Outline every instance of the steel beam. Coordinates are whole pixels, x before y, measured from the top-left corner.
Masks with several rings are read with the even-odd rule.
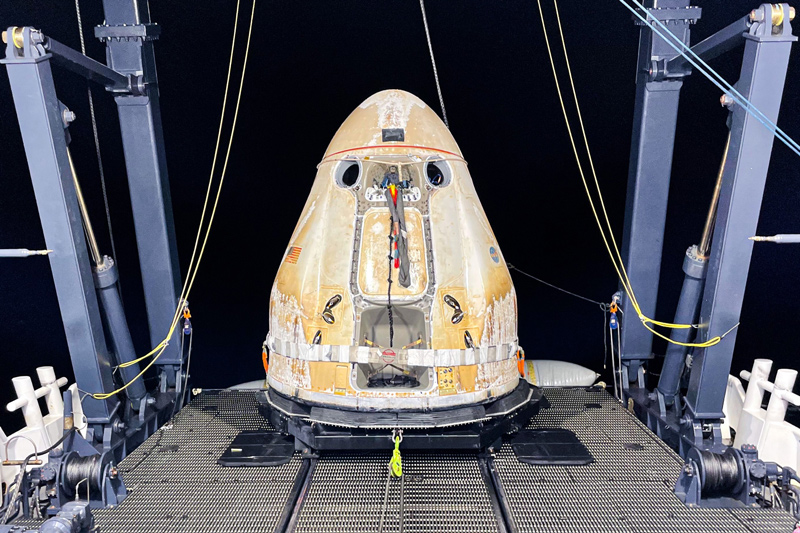
[[[145,95],[116,97],[139,255],[151,343],[155,347],[167,334],[180,296],[180,273],[161,119],[153,42],[157,35],[156,26],[151,24],[147,0],[104,0],[105,25],[96,28],[96,35],[107,43],[107,65],[121,74],[140,76]],[[167,369],[169,385],[174,384],[174,368],[181,364],[178,337],[181,331],[177,328],[170,343],[156,363]]]
[[[67,69],[104,86],[109,90],[115,92],[131,92],[129,77],[123,75],[49,37],[45,37],[44,44],[45,49],[54,56],[52,60],[54,64]]]
[[[643,314],[654,318],[656,308],[663,241],[679,100],[682,83],[679,79],[656,80],[653,66],[675,56],[674,50],[648,28],[642,25],[640,35],[634,122],[622,246],[622,259]],[[628,380],[633,381],[638,378],[641,361],[652,358],[652,335],[639,321],[627,295],[623,292],[622,304],[626,319],[621,332],[621,352],[629,373]],[[684,0],[659,1],[656,9],[654,0],[648,3],[650,15],[669,24],[672,31],[688,45],[690,24],[699,17],[699,10],[686,5]]]
[[[725,167],[700,318],[701,329],[697,337],[701,342],[723,334],[738,324],[749,270],[753,244],[748,238],[755,234],[774,140],[773,133],[740,106],[734,105],[731,114],[731,138],[729,152]],[[782,23],[774,26],[772,15],[766,14],[761,22],[752,25],[746,38],[742,67],[736,89],[773,122],[777,122],[792,43],[796,38],[791,33],[788,4],[779,4],[784,11]],[[722,408],[736,337],[735,328],[716,345],[695,352],[686,400],[687,407],[695,419],[717,419],[723,416]],[[766,3],[760,9],[769,11],[773,8]]]
[[[738,20],[719,31],[692,47],[691,50],[705,61],[709,61],[743,44],[744,42],[744,36],[748,31],[752,23],[749,15]],[[691,68],[691,64],[683,55],[679,55],[668,62],[667,61],[666,72],[668,73],[689,71]]]
[[[29,28],[19,28],[18,39],[9,39],[6,58],[1,62],[6,65],[47,248],[53,251],[48,255],[77,384],[81,390],[93,392],[111,392],[114,388],[110,359],[106,343],[73,179],[68,160],[63,107],[57,99],[48,55]],[[108,423],[119,403],[115,398],[102,401],[87,397],[82,406],[90,423]]]

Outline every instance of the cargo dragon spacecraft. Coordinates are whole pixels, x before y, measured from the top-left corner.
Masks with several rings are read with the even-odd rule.
[[[517,301],[509,271],[480,202],[459,147],[439,117],[417,97],[401,90],[386,90],[367,98],[343,123],[326,150],[307,201],[282,260],[270,297],[269,333],[265,342],[265,361],[268,352],[268,386],[266,400],[279,417],[278,424],[319,422],[353,427],[444,427],[508,417],[513,413],[528,412],[540,395],[521,378],[517,329]]]

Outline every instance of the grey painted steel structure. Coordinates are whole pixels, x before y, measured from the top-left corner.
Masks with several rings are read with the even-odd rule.
[[[95,35],[107,44],[107,62],[109,67],[124,75],[141,76],[141,83],[147,94],[116,96],[132,206],[151,342],[154,347],[167,336],[180,293],[180,275],[159,103],[159,95],[153,41],[159,34],[158,26],[151,23],[148,2],[141,0],[103,0],[105,24],[96,28]],[[175,384],[175,372],[181,363],[178,338],[180,331],[177,327],[170,343],[157,362],[165,370],[170,385]]]
[[[16,47],[10,31],[6,57],[3,61],[7,69],[47,247],[54,251],[48,254],[78,388],[89,391],[114,391],[111,359],[106,342],[72,174],[68,160],[64,113],[56,95],[48,54],[40,47],[42,35],[23,27],[21,34],[22,46]],[[116,397],[103,401],[86,398],[82,407],[90,423],[108,423],[120,405]]]
[[[680,93],[682,82],[680,78],[657,78],[651,74],[654,64],[675,56],[674,50],[644,25],[640,33],[632,143],[621,254],[627,272],[640,304],[642,313],[651,317],[655,315],[675,134]],[[627,295],[622,291],[622,306],[627,318],[621,332],[622,357],[628,364],[630,381],[636,381],[642,361],[652,358],[652,334],[639,322]],[[645,3],[653,16],[668,22],[670,29],[688,45],[690,33],[690,25],[700,17],[700,8],[687,7],[684,0],[664,0],[657,2],[652,0]]]
[[[684,266],[686,276],[675,321],[692,324],[699,308],[697,343],[724,334],[738,325],[753,245],[749,237],[755,234],[773,142],[773,133],[739,105],[730,105],[730,139],[721,178],[713,237],[707,261],[698,261],[696,246],[689,249]],[[635,126],[623,249],[625,264],[645,315],[652,317],[659,280],[659,272],[677,104],[677,82],[689,74],[687,62],[673,50],[663,53],[664,41],[645,26],[641,31]],[[735,328],[716,345],[703,349],[694,349],[687,396],[672,409],[666,410],[677,392],[686,349],[668,349],[657,393],[650,395],[640,387],[627,392],[640,406],[637,410],[661,437],[673,442],[682,454],[691,446],[720,447],[718,426],[736,337]],[[797,39],[791,33],[789,4],[763,5],[750,16],[742,18],[692,48],[706,61],[745,44],[737,90],[773,122],[777,121],[792,42]],[[639,364],[650,356],[653,336],[633,316],[623,326],[622,352],[632,381],[639,377]],[[692,330],[674,330],[672,339],[690,343]],[[673,8],[674,13],[687,12],[691,7],[681,8],[680,2],[659,3],[659,8]],[[671,97],[655,98],[651,93],[665,86]],[[678,36],[688,43],[688,32],[678,21]],[[773,23],[772,9],[784,10],[777,24]],[[705,429],[711,427],[711,439],[703,437]],[[652,15],[664,20],[658,10],[649,10]],[[652,116],[660,116],[662,120],[651,122]]]
[[[152,42],[158,35],[158,27],[150,23],[148,3],[141,0],[104,0],[105,24],[94,33],[107,44],[107,67],[30,28],[8,28],[6,63],[45,237],[63,321],[78,386],[85,391],[107,393],[116,389],[111,365],[136,358],[119,296],[114,262],[100,259],[93,272],[83,231],[89,220],[82,220],[76,186],[70,169],[67,147],[69,136],[65,129],[74,116],[57,98],[51,71],[51,61],[102,85],[116,96],[130,190],[151,340],[155,346],[165,338],[178,303],[180,277],[161,123],[155,63]],[[106,448],[119,447],[123,456],[126,449],[145,439],[172,405],[172,396],[155,393],[150,398],[141,380],[128,387],[127,394],[136,404],[123,410],[116,396],[103,401],[88,397],[84,399],[84,411],[94,427],[96,441]],[[175,385],[182,357],[177,340],[179,327],[158,361],[161,379],[160,393]],[[139,373],[137,365],[120,370],[126,383]],[[116,353],[110,353],[104,333],[104,318]]]
[[[749,237],[755,234],[774,140],[773,133],[740,106],[733,106],[730,118],[731,140],[724,171],[715,227],[699,322],[707,326],[698,331],[698,340],[702,342],[716,335],[721,335],[738,324],[749,270],[753,244]],[[770,15],[765,11],[765,22],[755,23],[744,36],[744,52],[740,76],[736,88],[773,123],[777,123],[792,43],[798,39],[791,34],[788,4],[781,4],[786,15],[780,27],[773,26]],[[695,351],[686,404],[696,419],[714,419],[723,417],[722,407],[736,338],[735,329],[715,346]],[[771,9],[767,4],[761,10]]]
[[[544,391],[552,407],[542,410],[531,423],[531,428],[565,427],[573,431],[594,456],[596,462],[583,466],[532,465],[520,463],[507,443],[488,458],[497,493],[503,492],[506,505],[493,506],[480,470],[481,459],[472,454],[402,452],[405,480],[403,504],[400,504],[399,481],[390,486],[385,508],[388,452],[322,455],[310,476],[299,451],[290,463],[275,467],[223,468],[215,460],[239,431],[269,431],[274,429],[258,410],[258,391],[205,391],[175,417],[172,428],[159,431],[118,466],[127,485],[135,487],[122,505],[114,509],[92,509],[102,533],[230,531],[320,532],[345,531],[377,531],[383,514],[385,533],[400,532],[399,519],[402,513],[406,532],[433,531],[444,533],[482,532],[559,533],[566,531],[646,531],[668,533],[724,531],[730,533],[779,533],[792,531],[795,521],[789,513],[777,508],[702,509],[684,506],[673,494],[671,486],[683,468],[683,461],[603,389],[549,388]],[[32,521],[17,521],[15,525],[38,525]],[[292,490],[306,486],[306,493]]]

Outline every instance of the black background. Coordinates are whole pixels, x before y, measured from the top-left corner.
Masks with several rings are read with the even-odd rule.
[[[252,45],[239,118],[226,181],[208,248],[190,299],[195,330],[192,385],[219,388],[263,376],[259,349],[267,331],[268,297],[273,278],[311,186],[317,164],[338,126],[361,101],[380,89],[408,89],[439,111],[419,5],[415,0],[263,2],[257,4]],[[508,262],[546,280],[596,300],[608,300],[618,285],[580,183],[558,104],[535,2],[428,0],[427,10],[450,127],[466,158],[479,195]],[[220,112],[235,8],[234,1],[151,1],[152,19],[163,27],[156,49],[167,156],[181,265],[186,271],[206,188]],[[591,146],[616,235],[621,236],[631,134],[638,29],[619,2],[563,0],[560,7]],[[679,120],[657,317],[671,321],[680,288],[684,250],[699,239],[726,133],[726,112],[719,104],[719,90],[697,73],[685,84]],[[0,259],[0,405],[12,399],[10,378],[49,363],[72,381],[72,372],[47,259]],[[749,368],[754,357],[774,358],[778,366],[796,367],[798,321],[796,268],[800,246],[756,245],[732,370]],[[562,359],[603,370],[603,314],[595,307],[514,274],[519,300],[519,337],[529,357]],[[94,91],[125,304],[137,350],[149,350],[136,249],[115,105],[108,94]],[[5,69],[0,69],[0,247],[45,248]],[[71,127],[72,148],[103,253],[111,254],[95,157],[84,81],[65,71],[54,74],[60,97],[79,117]],[[798,160],[785,146],[776,143],[759,224],[759,234],[800,232]],[[71,47],[80,47],[75,9],[69,1],[7,0],[0,3],[0,26],[31,25]],[[700,2],[704,15],[692,31],[694,43],[757,7],[754,1]],[[796,52],[790,64],[780,124],[793,138],[800,138],[797,117],[800,69]],[[90,35],[103,18],[99,0],[82,0],[88,55],[102,60],[104,46]],[[730,82],[737,80],[740,50],[712,63]],[[242,1],[238,52],[243,52],[250,2]],[[8,433],[18,428],[22,418],[3,411],[0,421]],[[546,1],[546,18],[554,29],[552,4]],[[238,53],[234,77],[240,70],[242,54]]]

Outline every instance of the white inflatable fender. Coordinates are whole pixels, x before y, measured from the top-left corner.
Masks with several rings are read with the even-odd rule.
[[[234,390],[264,390],[268,387],[265,379],[261,379],[248,382],[242,383],[229,387],[229,389]]]
[[[582,386],[592,386],[600,375],[592,370],[576,364],[564,361],[552,360],[525,360],[524,370],[525,378],[529,383],[541,387],[559,387]]]

